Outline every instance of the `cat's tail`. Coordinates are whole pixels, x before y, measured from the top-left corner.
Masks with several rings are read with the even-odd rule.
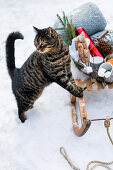
[[[24,39],[23,35],[19,32],[14,32],[10,34],[9,35],[6,41],[6,60],[8,71],[10,76],[12,77],[16,67],[15,64],[15,58],[14,54],[15,50],[14,45],[16,39]]]

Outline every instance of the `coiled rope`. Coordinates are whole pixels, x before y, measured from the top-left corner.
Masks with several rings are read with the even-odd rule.
[[[92,170],[96,167],[99,166],[104,167],[109,170],[113,170],[113,169],[112,169],[108,166],[113,164],[113,161],[109,162],[94,161],[90,161],[87,165],[86,170]],[[107,134],[112,145],[113,145],[113,141],[110,135],[109,129],[110,125],[110,120],[113,119],[113,118],[106,117],[108,118],[104,119],[94,119],[90,121],[95,121],[104,120],[104,125],[107,130]],[[71,160],[67,154],[67,153],[64,147],[60,147],[60,152],[68,163],[72,168],[72,169],[77,170],[81,170],[77,167],[75,167]],[[89,168],[91,164],[96,164],[91,168],[89,169]]]

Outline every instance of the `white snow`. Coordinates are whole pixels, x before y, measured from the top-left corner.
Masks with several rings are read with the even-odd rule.
[[[5,41],[9,33],[15,31],[21,31],[25,38],[23,41],[19,40],[16,41],[16,63],[17,67],[20,67],[28,57],[35,49],[33,43],[35,34],[32,27],[33,25],[42,28],[50,26],[53,26],[56,19],[56,14],[62,14],[62,11],[70,12],[72,10],[82,4],[89,1],[89,0],[40,0],[42,1],[36,0],[9,0],[0,0],[0,170],[71,170],[71,168],[59,152],[59,147],[64,146],[75,165],[79,166],[81,170],[85,170],[88,162],[92,160],[109,161],[113,160],[113,148],[107,136],[103,121],[93,123],[87,133],[82,137],[77,137],[72,128],[72,123],[70,103],[70,94],[65,90],[56,84],[54,83],[45,89],[40,99],[36,101],[34,108],[26,113],[28,118],[23,125],[18,118],[16,101],[11,90],[11,81],[7,72],[5,58]],[[94,91],[90,92],[85,91],[85,97],[88,117],[89,119],[98,118],[104,118],[107,116],[113,117],[113,90],[106,88],[103,90],[98,91],[96,87],[94,87]],[[106,18],[108,23],[108,27],[113,28],[113,0],[90,0],[91,1],[96,3],[100,8]],[[113,122],[112,120],[110,130],[113,139]],[[101,166],[96,169],[103,169]]]

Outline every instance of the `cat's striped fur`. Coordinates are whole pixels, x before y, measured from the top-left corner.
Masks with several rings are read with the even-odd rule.
[[[9,74],[12,80],[12,86],[13,92],[16,98],[18,109],[19,117],[22,122],[24,122],[26,118],[24,113],[31,108],[32,108],[35,101],[41,94],[44,88],[50,84],[50,83],[55,82],[75,96],[82,96],[82,92],[83,92],[82,88],[77,87],[72,76],[72,74],[70,68],[70,63],[71,63],[68,46],[65,43],[59,35],[52,28],[44,29],[43,28],[42,32],[35,28],[37,34],[34,41],[36,47],[38,51],[33,52],[27,60],[20,69],[16,68],[15,66],[14,47],[14,43],[16,39],[23,39],[23,38],[22,34],[18,32],[12,33],[8,36],[6,43],[6,58]]]

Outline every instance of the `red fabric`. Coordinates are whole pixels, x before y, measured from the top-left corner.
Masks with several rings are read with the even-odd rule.
[[[90,39],[90,41],[89,48],[92,56],[99,56],[103,58],[104,61],[104,58],[100,53],[96,47],[91,39],[87,34],[83,28],[79,27],[77,30],[77,33],[78,35],[82,33],[83,31],[85,33],[85,37],[89,39]]]

